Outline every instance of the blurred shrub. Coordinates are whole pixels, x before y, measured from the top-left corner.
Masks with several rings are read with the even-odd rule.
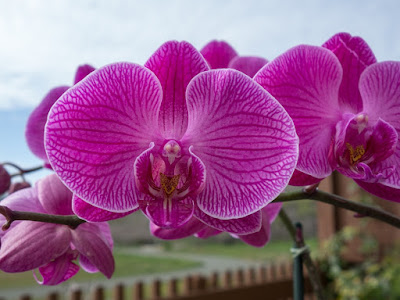
[[[400,258],[399,254],[400,247],[396,247],[380,261],[378,261],[377,248],[377,242],[361,230],[351,227],[346,227],[325,244],[321,252],[321,270],[327,275],[329,295],[331,299],[348,300],[396,300],[400,299]],[[360,238],[362,242],[361,249],[366,258],[364,262],[356,265],[348,263],[341,258],[341,254],[347,250],[346,244],[355,238]]]

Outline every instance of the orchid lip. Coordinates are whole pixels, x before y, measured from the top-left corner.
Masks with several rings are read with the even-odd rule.
[[[188,172],[186,178],[183,180],[181,174],[176,174],[177,164],[181,162],[182,154],[182,149],[179,143],[174,140],[168,140],[162,148],[160,157],[163,159],[165,166],[165,172],[160,172],[158,173],[160,180],[159,184],[156,183],[153,177],[154,159],[155,161],[154,154],[151,152],[149,158],[150,162],[147,173],[147,179],[148,189],[151,195],[157,198],[171,199],[172,198],[179,200],[187,196],[192,182],[192,158],[189,158],[186,163]]]

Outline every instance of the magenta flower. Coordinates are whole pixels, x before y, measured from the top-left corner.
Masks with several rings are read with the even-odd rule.
[[[171,41],[166,43],[157,50],[144,67],[128,63],[117,63],[106,66],[90,74],[85,80],[68,90],[55,104],[50,112],[45,135],[46,149],[51,165],[66,185],[80,198],[91,205],[113,212],[125,212],[139,207],[158,227],[175,228],[187,223],[195,212],[209,217],[225,220],[235,218],[244,218],[259,211],[270,202],[283,190],[292,174],[297,161],[298,141],[292,121],[280,104],[263,89],[248,77],[235,70],[208,70],[207,64],[201,54],[188,43]]]
[[[218,227],[209,226],[192,216],[192,219],[182,226],[178,228],[168,229],[160,227],[150,222],[150,230],[153,235],[159,238],[167,240],[178,239],[184,238],[193,235],[203,239],[222,233],[217,218],[215,221]],[[276,218],[281,208],[282,203],[270,203],[261,210],[261,222],[258,227],[259,229],[251,233],[246,234],[230,233],[233,237],[238,238],[250,245],[256,247],[264,247],[270,238],[270,227],[272,223]],[[241,223],[231,219],[230,223],[236,225],[231,228],[237,232],[241,232]]]
[[[294,121],[300,141],[300,151],[297,170],[318,179],[326,178],[334,169],[353,179],[362,187],[373,194],[394,201],[399,201],[400,175],[400,147],[398,140],[400,125],[397,114],[400,107],[400,63],[394,62],[372,63],[375,59],[367,44],[360,38],[350,38],[348,34],[338,34],[324,45],[333,51],[320,47],[302,45],[291,49],[267,65],[255,76],[255,80],[274,95],[287,110]]]
[[[74,276],[79,270],[79,266],[72,262],[78,259],[81,267],[88,272],[102,272],[106,277],[110,278],[114,270],[114,260],[112,254],[113,243],[108,223],[84,223],[73,229],[65,225],[27,221],[15,221],[7,231],[0,233],[1,242],[0,253],[0,269],[6,272],[21,272],[38,269],[43,279],[39,280],[34,273],[35,278],[40,284],[49,285],[56,285]],[[72,193],[68,190],[54,174],[39,180],[35,187],[21,190],[7,197],[1,204],[13,210],[28,211],[60,215],[73,215],[71,208]],[[4,217],[0,216],[1,221],[5,221]]]
[[[237,52],[230,45],[224,41],[213,40],[206,45],[200,52],[206,60],[211,69],[226,68],[230,68],[235,69],[242,72],[251,77],[253,77],[257,72],[260,69],[269,61],[261,57],[251,56],[239,56]]]
[[[27,122],[25,134],[27,143],[29,148],[32,152],[34,154],[45,162],[46,166],[48,163],[48,159],[44,147],[44,130],[45,124],[47,120],[47,116],[50,109],[55,102],[70,86],[59,86],[51,89],[41,102],[38,107],[35,108],[30,115]],[[80,65],[77,70],[75,76],[74,84],[76,84],[93,71],[96,69],[89,65]]]

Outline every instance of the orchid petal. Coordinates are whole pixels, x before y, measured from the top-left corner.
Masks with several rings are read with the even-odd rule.
[[[76,229],[72,231],[72,243],[81,254],[87,258],[90,263],[94,266],[108,278],[112,278],[111,277],[114,271],[115,265],[114,260],[111,249],[108,244],[100,234],[93,229],[93,224],[81,224],[84,225],[92,225],[91,227],[87,226],[80,226]]]
[[[264,65],[268,63],[268,62],[265,58],[252,56],[237,56],[231,60],[228,67],[231,68],[235,69],[244,73],[250,77],[254,77],[254,76]]]
[[[287,111],[293,120],[300,140],[300,150],[298,164],[296,168],[300,171],[317,178],[323,178],[329,175],[332,171],[328,158],[329,149],[335,129],[335,125],[341,116],[338,110],[338,93],[342,75],[342,71],[339,61],[329,50],[319,47],[301,45],[291,49],[269,63],[257,73],[254,79],[277,99]]]
[[[360,76],[367,66],[376,62],[376,59],[372,51],[366,42],[361,37],[353,37],[347,33],[340,33],[335,35],[322,45],[333,52],[339,60],[343,69],[343,77],[339,92],[339,104],[343,110],[348,112],[357,113],[361,111],[363,105],[360,93],[358,87]]]
[[[161,87],[157,78],[147,69],[138,65],[127,63],[116,63],[104,67],[89,75],[86,79],[69,89],[54,105],[49,117],[46,128],[46,150],[53,168],[65,184],[79,197],[99,208],[116,212],[126,212],[136,208],[138,197],[134,182],[133,167],[136,157],[148,146],[149,142],[158,138],[157,123],[158,113],[162,98]]]
[[[36,188],[26,188],[13,193],[0,202],[0,205],[4,206],[12,210],[19,211],[28,211],[42,213],[46,213],[46,212],[41,205],[38,199],[37,195]],[[10,227],[7,231],[0,230],[0,238],[22,221],[13,221]],[[6,222],[6,218],[0,213],[0,224],[4,224]]]
[[[86,64],[84,65],[79,66],[77,70],[75,75],[74,84],[78,83],[79,82],[96,69],[90,65]]]
[[[34,271],[34,277],[37,282],[42,285],[56,285],[61,283],[76,275],[79,270],[79,266],[72,262],[72,260],[76,259],[76,255],[74,255],[72,251],[68,251],[57,258],[53,261],[39,268],[39,272],[43,278],[43,280],[39,280]]]
[[[393,127],[396,131],[398,136],[400,136],[400,120],[399,116],[400,112],[400,62],[383,62],[374,64],[367,68],[362,75],[360,79],[360,91],[364,104],[364,111],[368,116],[370,122],[375,122],[381,119]],[[393,155],[374,167],[374,171],[383,170],[395,166],[394,173],[381,183],[390,187],[396,188],[400,188],[400,144],[398,140],[396,147]]]
[[[61,181],[56,174],[51,174],[42,179],[37,182],[37,190],[38,198],[41,204],[47,213],[61,215],[72,215],[73,213],[71,208],[72,202],[72,193]]]
[[[282,203],[278,203],[280,202],[276,203],[271,203],[262,209],[263,217],[263,219],[265,215],[269,220],[270,224],[275,221],[275,220],[279,214],[280,211],[282,207]]]
[[[356,183],[362,188],[368,192],[381,198],[392,201],[400,203],[400,189],[390,187],[380,183],[373,183],[367,182],[360,180],[355,180]]]
[[[316,178],[304,173],[297,170],[295,170],[289,182],[289,185],[296,186],[303,186],[312,185],[321,181],[323,179],[319,178]]]
[[[165,167],[161,160],[156,159],[152,154],[155,144],[151,142],[148,149],[142,152],[136,159],[134,163],[134,168],[133,168],[136,185],[137,189],[142,193],[149,194],[149,185],[148,180],[151,175],[154,181],[155,176],[158,178],[160,171],[162,174]]]
[[[89,273],[95,273],[99,272],[98,268],[90,262],[90,260],[85,256],[81,254],[79,257],[79,264],[82,268],[84,270]]]
[[[41,159],[47,162],[48,160],[47,155],[45,151],[44,140],[44,130],[47,119],[48,114],[52,106],[56,101],[69,87],[67,86],[61,86],[52,89],[48,93],[44,98],[40,104],[36,107],[30,115],[27,122],[25,133],[26,140],[29,148],[32,152],[34,154]]]
[[[47,263],[63,254],[69,247],[71,239],[70,229],[66,226],[62,225],[56,225],[47,223],[24,221],[8,231],[3,237],[1,241],[0,256],[0,269],[6,272],[22,272],[35,269]]]
[[[199,73],[209,69],[206,62],[199,52],[190,44],[186,42],[171,41],[162,45],[152,56],[146,63],[145,67],[151,70],[158,78],[162,86],[163,95],[163,99],[158,120],[160,129],[164,137],[168,139],[175,139],[179,140],[185,132],[187,127],[187,110],[185,98],[186,87],[193,77]]]
[[[282,203],[270,203],[265,207],[261,210],[262,214],[262,225],[259,231],[251,234],[243,235],[238,236],[241,240],[250,245],[256,247],[261,247],[265,246],[268,242],[270,238],[270,226],[277,216],[278,215],[282,205]]]
[[[219,234],[223,232],[221,231],[211,227],[207,227],[199,231],[195,234],[196,237],[202,239],[206,239],[208,238]]]
[[[175,199],[164,199],[158,198],[154,199],[146,196],[144,200],[139,200],[139,206],[144,214],[156,225],[168,229],[173,228],[177,228],[183,225],[189,221],[193,214],[194,206],[194,201],[190,198],[186,198],[181,200]]]
[[[206,228],[206,225],[194,217],[192,217],[188,222],[178,228],[168,229],[160,227],[150,221],[150,232],[156,237],[166,240],[171,240],[184,238],[193,235],[202,229]]]
[[[234,234],[250,234],[259,231],[261,227],[261,211],[258,211],[245,217],[236,219],[224,220],[217,219],[209,216],[199,209],[197,208],[194,213],[195,216],[204,223],[218,230],[223,231]]]
[[[121,218],[134,212],[138,210],[139,208],[134,209],[123,213],[116,213],[101,209],[91,205],[75,195],[74,195],[72,199],[72,207],[73,213],[83,220],[90,222],[101,222],[108,221],[116,219]]]
[[[226,68],[228,67],[229,63],[232,59],[238,55],[236,51],[229,44],[224,41],[213,40],[203,47],[204,48],[200,51],[208,63],[211,69]]]
[[[197,196],[197,203],[200,209],[211,217],[222,219],[242,218],[259,210],[274,199],[286,186],[293,172],[297,161],[298,147],[298,141],[292,121],[281,105],[264,90],[247,76],[235,70],[228,69],[203,72],[193,79],[188,87],[187,96],[189,116],[189,123],[188,130],[181,143],[193,145],[193,151],[201,160],[205,166],[207,176],[205,189]]]

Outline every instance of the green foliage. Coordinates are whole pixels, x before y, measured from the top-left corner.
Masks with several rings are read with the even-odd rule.
[[[335,299],[344,300],[374,300],[379,299],[392,300],[396,300],[400,299],[400,257],[394,253],[398,253],[398,249],[389,254],[379,263],[376,257],[377,244],[375,240],[358,229],[350,227],[346,227],[325,244],[322,251],[323,255],[321,269],[328,276],[330,296]],[[346,244],[355,238],[360,238],[362,242],[360,250],[367,259],[363,263],[355,265],[350,265],[341,259],[341,254],[347,250]]]

